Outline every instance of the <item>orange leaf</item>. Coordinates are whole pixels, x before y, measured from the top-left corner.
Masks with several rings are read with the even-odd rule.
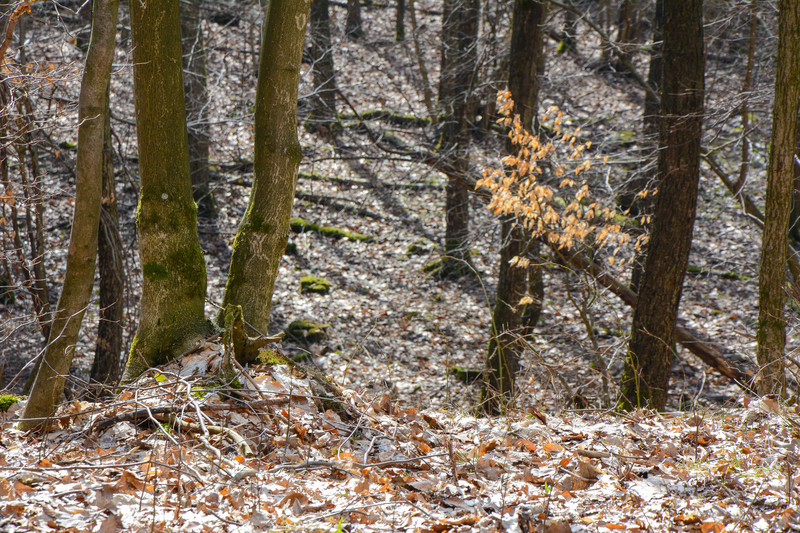
[[[549,442],[551,443],[546,443],[544,446],[544,450],[549,453],[553,453],[561,451],[565,450],[564,449],[563,447],[555,443]]]

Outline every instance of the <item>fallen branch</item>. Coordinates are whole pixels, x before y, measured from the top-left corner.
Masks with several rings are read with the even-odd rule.
[[[708,365],[730,379],[738,386],[749,393],[754,393],[748,384],[752,380],[749,375],[731,366],[725,359],[719,347],[710,342],[701,340],[698,335],[686,327],[676,325],[674,332],[674,340],[682,345]],[[631,307],[635,307],[638,295],[628,287],[608,274],[598,265],[592,261],[588,261],[579,253],[566,258],[554,245],[550,247],[566,263],[580,270],[589,274],[601,285],[617,296],[626,304]]]
[[[710,153],[703,151],[701,156],[711,169],[715,173],[736,199],[740,201],[745,212],[748,216],[759,228],[763,229],[764,225],[764,216],[752,198],[741,190],[736,183],[733,182]],[[787,241],[787,266],[795,283],[800,282],[800,262],[798,262],[795,251]]]
[[[152,407],[148,409],[139,409],[122,413],[106,419],[96,422],[91,428],[90,432],[98,432],[106,429],[120,422],[128,422],[137,423],[149,418],[149,413],[155,415],[172,414],[179,413],[185,410],[186,405],[172,405],[166,406]],[[289,403],[289,398],[275,398],[248,402],[246,403],[254,408],[278,405]],[[238,409],[242,406],[229,403],[219,403],[199,406],[204,411],[214,411]],[[75,415],[68,415],[71,417]]]

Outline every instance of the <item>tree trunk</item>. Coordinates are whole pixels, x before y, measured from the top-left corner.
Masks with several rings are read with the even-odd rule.
[[[94,277],[101,201],[105,120],[108,110],[108,86],[114,53],[118,0],[95,0],[92,32],[81,86],[79,113],[76,196],[64,284],[51,327],[49,340],[20,423],[20,429],[28,430],[38,425],[54,413],[64,388],[65,380],[70,368],[83,316],[91,295]]]
[[[542,272],[535,259],[528,269],[509,265],[512,258],[523,255],[539,256],[539,243],[510,216],[502,219],[501,236],[500,268],[496,300],[492,317],[492,338],[489,343],[485,375],[486,381],[482,403],[486,411],[494,413],[501,412],[514,400],[514,379],[521,350],[517,337],[528,333],[541,314],[543,291]],[[511,62],[509,73],[509,90],[514,101],[514,114],[519,114],[523,127],[535,131],[538,108],[539,84],[538,76],[543,60],[543,26],[546,10],[545,5],[537,0],[515,0],[512,18],[512,30],[510,56],[517,59]],[[524,296],[530,296],[534,301],[525,308],[520,308],[519,303]],[[509,143],[506,148],[510,155],[516,155],[519,148]]]
[[[247,209],[240,224],[233,246],[233,254],[223,302],[223,309],[230,304],[241,305],[245,319],[258,333],[267,334],[269,325],[271,301],[279,264],[287,243],[290,217],[301,153],[296,128],[296,107],[301,57],[310,0],[271,0],[263,37],[256,97],[254,175],[253,185]]]
[[[771,140],[765,208],[765,217],[759,275],[759,314],[757,336],[758,345],[757,358],[759,369],[756,381],[759,394],[783,394],[785,390],[784,356],[786,325],[784,313],[785,301],[784,289],[786,254],[786,241],[789,223],[794,172],[794,151],[797,140],[797,128],[798,102],[800,92],[800,0],[779,0],[779,13],[778,47]]]
[[[184,86],[186,105],[186,114],[190,171],[193,195],[198,207],[198,215],[202,217],[213,217],[217,211],[210,186],[209,155],[210,136],[208,116],[208,103],[206,57],[202,27],[201,7],[203,0],[184,0],[181,4],[181,22]]]
[[[444,0],[442,30],[442,54],[439,93],[439,106],[443,117],[441,125],[440,154],[451,162],[451,166],[458,172],[467,171],[467,153],[469,142],[467,115],[473,90],[477,53],[477,38],[480,9],[478,0]],[[445,209],[446,223],[444,254],[441,266],[437,273],[438,277],[452,279],[458,278],[473,271],[468,248],[469,226],[469,195],[462,185],[451,178],[448,184]]]
[[[645,146],[652,147],[652,151],[648,152],[645,164],[640,166],[636,173],[625,187],[620,203],[623,210],[628,210],[631,216],[641,218],[652,215],[654,196],[648,195],[643,198],[638,197],[648,186],[651,180],[649,171],[656,166],[657,142],[660,120],[660,103],[651,92],[645,92],[643,119],[643,133]],[[662,82],[663,66],[662,45],[664,20],[663,15],[663,8],[664,0],[656,0],[653,22],[653,32],[648,74],[648,83],[657,95]],[[630,285],[633,292],[638,292],[647,251],[645,244],[635,255],[632,268]]]
[[[663,86],[661,102],[661,121],[658,162],[659,191],[656,197],[653,225],[637,304],[634,312],[629,350],[622,376],[620,406],[627,409],[639,406],[660,409],[665,408],[671,366],[673,358],[672,345],[683,280],[687,266],[697,202],[704,89],[704,68],[702,0],[665,0],[664,5]]]
[[[331,37],[329,7],[329,0],[312,0],[309,15],[312,69],[314,88],[314,93],[311,98],[311,112],[308,118],[308,125],[321,133],[329,133],[332,125],[336,119],[336,85],[334,60]]]
[[[794,175],[792,201],[792,209],[790,223],[791,225],[789,235],[791,240],[795,246],[800,245],[800,162],[793,162]],[[800,158],[800,112],[797,117],[796,128],[796,134],[797,138],[795,150],[795,154]]]
[[[616,70],[625,71],[623,62],[632,60],[634,49],[638,43],[641,32],[641,16],[640,12],[642,8],[640,0],[622,0],[618,13],[617,26],[617,34],[616,43],[621,51],[621,57],[617,57],[617,64],[613,66]]]
[[[148,368],[165,362],[179,355],[211,331],[211,325],[204,318],[204,303],[206,287],[206,270],[197,232],[196,206],[192,196],[187,140],[181,53],[180,11],[178,2],[167,0],[150,0],[146,3],[135,1],[130,3],[134,71],[133,75],[139,160],[140,198],[136,216],[138,242],[143,278],[139,328],[133,343],[122,380],[128,383]]]
[[[405,40],[405,22],[406,0],[397,0],[396,8],[395,29],[395,41],[400,42]]]
[[[122,259],[123,252],[119,230],[119,220],[116,196],[110,121],[110,112],[105,119],[101,210],[98,240],[99,292],[100,317],[95,355],[90,375],[91,382],[103,385],[115,385],[120,376],[120,357],[123,341],[123,303],[125,274]]]
[[[358,39],[364,35],[361,11],[361,5],[360,0],[347,0],[347,11],[345,29],[345,35],[351,39]]]

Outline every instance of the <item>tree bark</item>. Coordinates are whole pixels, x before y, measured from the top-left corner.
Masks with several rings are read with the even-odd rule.
[[[135,0],[130,5],[134,69],[133,74],[139,160],[140,198],[136,216],[137,232],[143,277],[139,327],[132,346],[122,380],[127,383],[149,368],[173,359],[211,331],[211,325],[204,318],[204,303],[206,287],[206,270],[197,232],[197,209],[192,196],[187,140],[183,81],[182,76],[180,18],[179,3],[169,0],[148,0],[146,4]]]
[[[476,72],[477,42],[480,8],[478,0],[444,0],[442,26],[442,54],[439,93],[439,106],[443,117],[441,125],[440,152],[459,173],[467,169],[469,138],[467,116]],[[460,183],[450,178],[447,188],[445,211],[446,222],[444,256],[437,276],[441,278],[456,279],[473,271],[468,249],[469,231],[469,195]]]
[[[181,22],[184,86],[186,105],[186,114],[190,171],[193,195],[198,207],[198,216],[211,218],[217,213],[210,185],[209,156],[210,135],[208,117],[208,108],[209,102],[207,86],[206,56],[202,26],[201,7],[203,0],[185,0],[181,3]]]
[[[90,378],[92,383],[104,385],[115,385],[121,373],[120,357],[123,341],[123,329],[122,325],[123,313],[124,282],[125,276],[122,259],[123,252],[119,230],[119,220],[116,196],[110,121],[110,112],[105,116],[104,135],[102,190],[100,222],[98,240],[99,291],[100,320],[98,327],[98,336]]]
[[[312,74],[314,86],[314,92],[311,103],[311,112],[307,120],[310,126],[321,133],[329,133],[332,125],[336,118],[336,89],[335,68],[331,37],[329,6],[329,0],[312,0],[309,15],[312,67]]]
[[[114,53],[118,0],[95,0],[92,32],[81,87],[79,103],[79,116],[76,197],[64,283],[50,331],[50,337],[19,426],[23,430],[29,430],[39,425],[54,413],[62,393],[72,360],[83,316],[91,295],[95,269],[101,198],[105,116],[108,111],[108,86]]]
[[[245,319],[258,333],[267,334],[269,325],[271,301],[279,264],[287,243],[290,217],[301,153],[297,135],[296,110],[300,65],[310,0],[271,0],[266,20],[260,57],[260,68],[256,92],[254,180],[249,202],[234,241],[232,258],[223,303],[223,309],[231,305],[241,305]],[[224,315],[217,318],[220,323]]]
[[[794,173],[794,151],[797,140],[798,101],[800,92],[800,0],[779,0],[779,11],[778,48],[771,139],[765,207],[765,214],[759,275],[759,314],[757,336],[757,359],[759,367],[756,383],[759,394],[785,394],[784,352],[786,335],[784,280],[785,280],[786,244],[790,215]]]
[[[405,40],[405,22],[406,0],[397,0],[396,6],[395,21],[395,41],[400,42]]]
[[[347,0],[347,11],[345,29],[345,35],[351,39],[358,39],[364,35],[362,18],[361,13],[361,5],[360,0]]]
[[[626,186],[620,203],[623,210],[629,210],[630,214],[641,219],[652,214],[654,196],[648,195],[643,198],[638,197],[649,185],[651,177],[648,171],[654,167],[657,151],[657,138],[659,133],[660,115],[660,103],[656,96],[662,83],[663,67],[662,45],[664,20],[663,9],[664,0],[656,0],[653,22],[653,32],[647,83],[655,92],[645,92],[643,119],[643,133],[645,146],[652,147],[652,152],[648,152],[645,164],[641,166]],[[630,285],[635,292],[639,290],[647,248],[645,244],[635,255],[632,268]]]
[[[653,225],[637,304],[634,311],[630,344],[622,377],[620,406],[627,409],[639,406],[660,409],[665,408],[673,354],[672,346],[683,281],[688,261],[697,201],[704,88],[704,68],[702,0],[664,0],[665,20],[663,54],[664,61],[658,165],[659,192],[656,197]]]
[[[492,317],[492,337],[489,343],[482,404],[485,410],[492,413],[501,412],[514,401],[514,380],[522,348],[517,337],[528,334],[538,319],[542,310],[543,285],[541,268],[535,264],[525,268],[509,265],[512,258],[524,255],[539,256],[539,243],[512,217],[504,217],[501,223],[501,240],[500,267],[496,300]],[[512,29],[510,54],[515,60],[511,62],[509,73],[509,90],[514,101],[514,114],[519,114],[523,127],[535,131],[538,108],[539,84],[538,74],[543,61],[543,27],[546,11],[545,5],[538,0],[515,0],[512,18]],[[524,296],[530,296],[534,301],[523,309],[518,304]],[[515,156],[520,148],[508,143],[507,152]]]

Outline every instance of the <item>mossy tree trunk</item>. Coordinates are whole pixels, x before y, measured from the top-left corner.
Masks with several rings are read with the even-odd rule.
[[[351,39],[356,39],[361,37],[364,35],[362,18],[361,13],[361,0],[347,0],[347,11],[345,27],[345,35]]]
[[[673,355],[673,336],[692,238],[697,199],[704,90],[704,66],[702,0],[664,0],[663,82],[661,101],[661,124],[659,138],[658,173],[659,190],[655,201],[653,226],[632,325],[631,338],[622,377],[620,408],[647,407],[660,410],[665,407]]]
[[[312,72],[314,87],[314,93],[311,98],[311,112],[308,118],[309,126],[322,133],[330,132],[331,125],[336,119],[336,84],[334,59],[331,38],[329,0],[312,0],[309,15],[312,68]]]
[[[514,400],[514,378],[518,368],[518,360],[522,350],[518,337],[528,334],[541,313],[543,290],[541,269],[537,264],[525,269],[508,264],[514,257],[526,255],[539,256],[539,246],[513,217],[504,217],[501,223],[501,242],[500,267],[496,299],[492,317],[492,337],[489,343],[482,403],[486,411],[496,413],[505,409]],[[515,0],[512,18],[512,30],[510,54],[515,60],[511,62],[509,73],[509,90],[514,101],[514,113],[519,114],[523,126],[534,131],[538,107],[539,85],[538,76],[543,59],[543,26],[546,10],[544,3],[538,0]],[[535,302],[527,306],[520,306],[519,301],[526,296],[531,296]],[[510,155],[516,155],[518,148],[509,143],[507,149]]]
[[[473,92],[477,55],[477,37],[479,24],[480,6],[478,0],[444,0],[442,19],[442,53],[438,103],[442,115],[440,144],[439,151],[443,157],[448,159],[456,172],[465,172],[467,168],[469,140],[467,114]],[[441,267],[437,273],[439,277],[454,279],[470,273],[472,269],[468,246],[469,240],[469,193],[454,178],[450,178],[446,192],[445,215],[446,220],[444,254]]]
[[[223,303],[223,309],[229,305],[241,305],[246,322],[258,332],[267,334],[272,296],[279,266],[288,238],[290,217],[301,154],[297,133],[296,110],[300,65],[310,0],[271,0],[266,18],[262,44],[256,98],[255,127],[254,178],[248,206],[235,237],[231,262]]]
[[[217,213],[210,185],[209,158],[210,133],[208,117],[208,102],[206,56],[202,26],[201,6],[204,0],[184,0],[180,3],[182,42],[184,87],[186,103],[186,114],[190,171],[193,195],[198,207],[198,214],[203,217],[212,217]]]
[[[798,101],[800,94],[800,0],[779,0],[779,13],[778,47],[771,140],[765,208],[765,214],[759,275],[759,314],[757,336],[757,358],[759,369],[756,381],[759,394],[783,394],[785,389],[784,351],[786,334],[784,283],[785,279],[786,243],[790,215],[794,173],[794,152],[797,141],[797,129]]]
[[[93,363],[89,377],[94,384],[113,385],[118,381],[121,372],[120,361],[123,339],[123,304],[125,275],[122,258],[123,253],[119,229],[119,219],[116,195],[110,120],[110,112],[105,115],[101,209],[98,242],[99,293],[100,320],[98,326],[98,335]]]
[[[81,85],[79,112],[76,196],[64,283],[50,331],[50,336],[20,423],[20,429],[27,430],[38,425],[54,413],[62,393],[72,360],[83,316],[90,299],[94,279],[101,200],[105,117],[108,112],[108,87],[115,46],[115,35],[119,0],[95,0],[91,38]]]
[[[131,349],[123,377],[124,382],[132,380],[149,367],[164,363],[183,352],[197,340],[210,332],[211,325],[204,320],[204,302],[206,286],[206,270],[197,232],[196,206],[192,194],[186,130],[179,3],[171,0],[148,0],[147,4],[136,1],[130,3],[133,57],[134,64],[133,75],[139,161],[140,197],[136,215],[137,232],[143,277],[139,327]]]

